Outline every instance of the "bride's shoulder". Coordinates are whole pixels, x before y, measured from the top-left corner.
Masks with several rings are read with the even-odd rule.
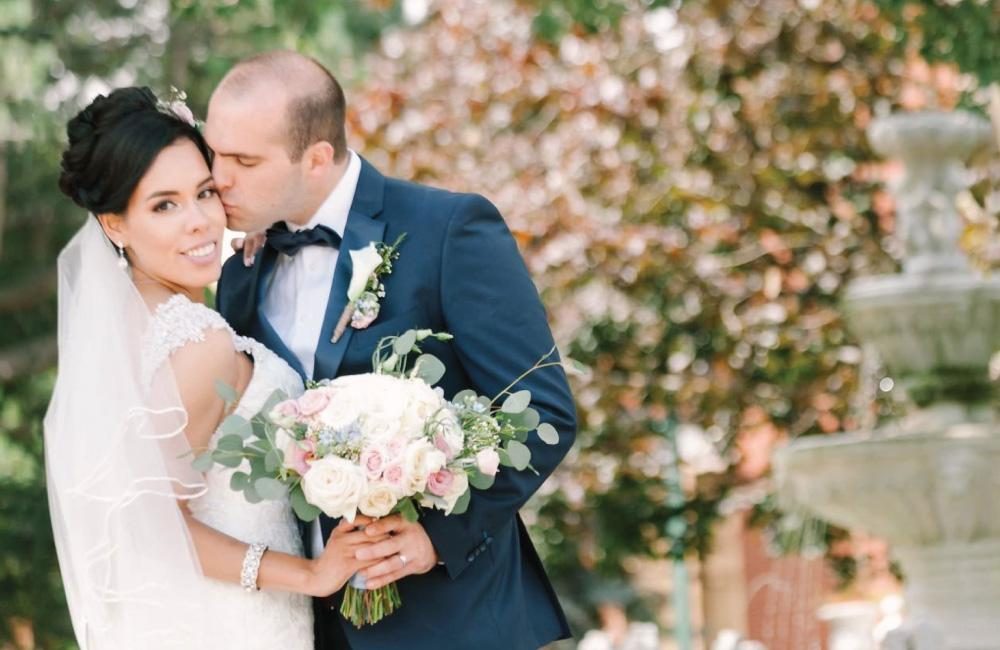
[[[165,362],[181,350],[194,345],[201,355],[214,350],[231,353],[234,348],[234,332],[219,313],[202,304],[193,302],[182,294],[176,294],[154,307],[143,341],[143,373],[148,379]]]

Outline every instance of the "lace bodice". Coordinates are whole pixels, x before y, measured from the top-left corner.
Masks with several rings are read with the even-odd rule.
[[[251,356],[254,363],[252,376],[235,409],[236,413],[249,419],[262,408],[275,389],[281,389],[293,398],[303,393],[303,384],[299,376],[286,362],[257,341],[237,335],[218,312],[178,294],[163,303],[155,310],[143,344],[142,366],[143,378],[148,382],[160,365],[168,361],[170,355],[186,345],[204,341],[208,330],[225,330],[231,335],[235,349]],[[205,590],[206,605],[218,610],[218,647],[305,650],[313,648],[311,602],[306,596],[277,592],[245,593],[239,586],[206,579]],[[264,501],[251,505],[242,495],[229,487],[233,472],[250,469],[246,465],[233,469],[216,465],[205,475],[207,492],[188,504],[194,517],[206,524],[245,543],[264,542],[273,550],[302,556],[303,548],[297,522],[288,501]],[[217,430],[212,439],[212,445],[221,434]]]

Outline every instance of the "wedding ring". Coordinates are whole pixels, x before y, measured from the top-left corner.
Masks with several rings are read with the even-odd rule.
[[[403,566],[405,566],[408,562],[408,558],[404,555],[401,552],[398,556]]]

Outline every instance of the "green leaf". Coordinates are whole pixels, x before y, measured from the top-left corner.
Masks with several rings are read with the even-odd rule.
[[[251,472],[251,479],[252,481],[269,474],[266,468],[263,455],[253,455],[249,457]]]
[[[217,449],[211,454],[214,461],[225,467],[232,468],[238,467],[243,462],[243,457],[237,453],[221,449]]]
[[[254,489],[263,499],[276,500],[283,498],[287,492],[286,486],[281,482],[276,479],[268,477],[264,477],[256,480],[253,484]]]
[[[230,482],[230,488],[235,491],[244,491],[250,484],[250,475],[244,472],[236,472],[232,474]]]
[[[444,375],[446,371],[444,364],[435,356],[428,354],[422,354],[417,359],[417,375],[430,386],[433,386],[439,382]]]
[[[249,503],[254,504],[260,503],[262,500],[261,496],[259,495],[252,484],[247,486],[247,487],[243,492],[245,498]]]
[[[464,514],[468,509],[471,499],[471,490],[466,490],[460,498],[457,501],[450,515],[457,515]]]
[[[248,420],[239,415],[233,414],[224,419],[220,427],[220,431],[225,435],[236,435],[243,439],[247,439],[251,437],[253,433],[253,428]]]
[[[536,429],[539,425],[540,421],[540,416],[537,410],[531,408],[527,408],[522,413],[509,416],[510,422],[517,427],[528,431]]]
[[[197,471],[204,473],[209,471],[214,464],[213,453],[212,451],[206,451],[196,457],[192,463],[192,467]]]
[[[407,498],[400,501],[397,505],[395,509],[398,512],[403,516],[405,520],[412,523],[417,522],[419,518],[419,514],[411,498]]]
[[[500,461],[501,466],[514,467],[514,464],[511,457],[505,449],[501,448],[497,450]]]
[[[320,508],[308,503],[300,486],[290,491],[290,499],[292,507],[297,517],[301,520],[306,522],[310,522],[316,519],[321,512]]]
[[[495,480],[495,476],[486,475],[474,469],[469,475],[469,483],[475,488],[481,490],[486,490],[493,486]]]
[[[509,395],[505,400],[501,408],[502,412],[510,414],[519,414],[526,410],[530,405],[531,397],[530,391],[522,390]]]
[[[264,460],[265,468],[268,473],[276,472],[281,466],[283,462],[283,455],[281,451],[276,449],[271,449],[266,454]]]
[[[234,434],[229,434],[220,438],[217,444],[217,449],[227,451],[239,453],[243,451],[243,439],[240,435]]]
[[[238,398],[237,394],[234,388],[233,388],[223,381],[216,379],[214,383],[215,389],[220,398],[224,400],[228,405],[236,402]]]
[[[259,411],[260,413],[267,414],[279,403],[288,399],[287,395],[282,389],[277,389],[271,393],[271,394],[265,402],[263,406]]]
[[[548,423],[543,423],[537,426],[537,434],[542,441],[549,445],[555,445],[559,443],[559,435],[554,426]]]
[[[400,356],[405,356],[406,354],[410,353],[417,341],[417,330],[408,330],[396,338],[393,344],[393,349],[394,353]]]
[[[531,453],[527,446],[517,440],[512,440],[507,443],[506,450],[513,467],[518,470],[524,470],[530,464]]]

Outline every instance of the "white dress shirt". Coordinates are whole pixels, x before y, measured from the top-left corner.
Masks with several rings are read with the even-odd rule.
[[[331,337],[332,332],[321,332],[339,252],[327,246],[305,246],[294,256],[279,254],[262,306],[264,314],[280,338],[300,362],[307,378],[313,378],[315,353],[321,336]],[[349,151],[349,164],[343,176],[305,227],[286,222],[290,232],[322,225],[328,226],[343,237],[361,170],[361,160],[355,152]],[[311,526],[311,555],[315,559],[322,554],[324,543],[318,518]]]
[[[265,316],[284,343],[300,362],[307,378],[313,378],[315,353],[321,335],[329,337],[333,334],[321,332],[339,251],[327,246],[305,246],[294,256],[279,254],[262,306]],[[361,170],[360,158],[350,150],[348,165],[343,176],[305,227],[287,222],[288,229],[293,232],[323,224],[343,237]]]

